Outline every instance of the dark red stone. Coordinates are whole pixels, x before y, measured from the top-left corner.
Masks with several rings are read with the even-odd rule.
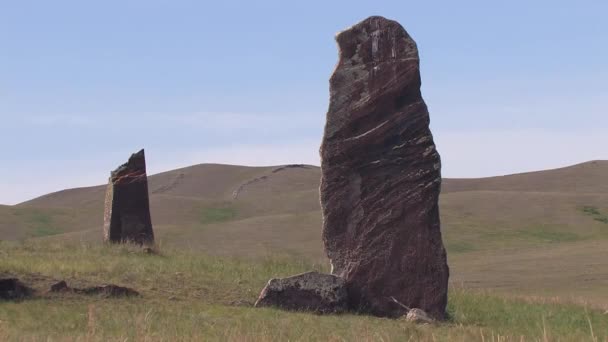
[[[150,214],[147,176],[144,150],[143,149],[130,157],[127,163],[123,164],[111,173],[106,194],[104,218],[104,241],[113,242],[129,242],[141,244],[150,244],[154,243],[154,237]]]
[[[380,17],[371,17],[336,35],[339,48],[339,61],[330,81],[330,102],[321,150],[322,163],[321,200],[324,219],[323,238],[327,254],[331,261],[333,274],[341,276],[346,280],[351,308],[380,316],[395,317],[406,313],[404,306],[422,309],[437,319],[445,319],[449,271],[440,230],[438,199],[441,184],[440,157],[435,147],[429,127],[429,114],[420,90],[421,85],[418,50],[415,42],[397,22]]]

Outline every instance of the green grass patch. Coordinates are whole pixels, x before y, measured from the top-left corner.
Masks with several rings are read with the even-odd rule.
[[[448,253],[448,254],[453,253],[464,253],[471,252],[477,250],[477,249],[473,244],[461,241],[450,241],[446,242],[446,249]]]
[[[596,221],[606,224],[608,224],[608,215],[601,212],[600,211],[597,207],[591,206],[585,206],[581,208],[581,211],[587,215],[590,216]]]
[[[607,224],[608,224],[608,217],[595,217],[594,220],[595,220],[602,223]]]
[[[31,234],[34,237],[39,237],[50,236],[60,234],[63,232],[61,230],[51,225],[45,225],[43,226],[36,226]]]
[[[47,210],[28,208],[19,208],[13,211],[13,215],[20,217],[24,223],[28,230],[28,237],[40,237],[54,235],[63,233],[63,231],[55,222],[54,216],[66,214],[65,212],[60,210]]]
[[[481,237],[485,244],[493,244],[499,247],[528,245],[532,246],[551,243],[559,243],[579,241],[584,239],[585,237],[567,230],[569,228],[556,225],[535,225],[515,230],[500,230],[483,232]]]
[[[85,340],[94,341],[117,340],[195,340],[228,341],[445,341],[537,341],[602,341],[608,338],[608,315],[569,304],[543,303],[512,299],[451,288],[449,295],[450,321],[432,325],[416,325],[402,321],[352,314],[323,316],[270,309],[256,309],[249,306],[235,306],[230,303],[252,303],[269,278],[286,276],[314,269],[327,271],[326,265],[314,264],[302,259],[274,256],[253,260],[214,257],[185,250],[164,250],[158,255],[149,255],[132,246],[108,246],[91,244],[47,243],[36,241],[23,243],[0,242],[0,270],[43,290],[52,279],[65,279],[70,284],[114,283],[135,288],[143,294],[141,298],[106,300],[88,297],[48,297],[20,302],[0,302],[0,340]],[[49,277],[47,284],[41,280]]]
[[[596,216],[601,215],[597,207],[589,206],[584,206],[581,210],[585,213],[592,216]]]
[[[200,220],[200,224],[208,224],[213,223],[224,222],[229,221],[235,219],[237,215],[237,211],[235,208],[228,206],[223,206],[219,207],[209,207],[201,209]]]
[[[529,229],[519,230],[518,233],[523,237],[534,240],[534,241],[552,243],[565,242],[569,242],[576,241],[581,239],[581,237],[575,233],[571,232],[560,231],[555,229],[553,229],[549,226],[537,226]]]

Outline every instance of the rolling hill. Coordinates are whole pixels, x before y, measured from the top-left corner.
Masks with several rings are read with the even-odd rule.
[[[594,161],[559,169],[477,179],[444,179],[440,201],[443,233],[447,248],[454,284],[518,295],[558,296],[577,301],[583,300],[608,308],[608,217],[608,161]],[[183,247],[209,254],[254,257],[270,254],[289,254],[316,261],[324,260],[321,238],[321,218],[318,191],[320,172],[318,167],[307,165],[294,165],[267,167],[251,167],[211,164],[202,164],[149,176],[149,184],[153,223],[160,244]],[[43,196],[15,206],[0,206],[0,240],[49,239],[98,241],[101,237],[105,185],[61,191]]]

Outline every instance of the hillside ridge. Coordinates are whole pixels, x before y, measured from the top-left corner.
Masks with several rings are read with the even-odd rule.
[[[478,191],[482,190],[495,191],[532,191],[541,192],[546,191],[559,192],[557,188],[559,183],[570,178],[570,186],[560,192],[577,191],[584,192],[608,192],[608,181],[594,185],[593,180],[585,179],[590,171],[594,172],[594,176],[604,176],[608,178],[608,160],[594,160],[573,165],[552,169],[476,178],[444,178],[442,192]],[[153,174],[149,176],[151,194],[166,193],[176,187],[179,182],[184,182],[186,177],[197,178],[210,169],[219,169],[217,173],[232,172],[239,170],[247,173],[261,171],[257,178],[268,176],[278,170],[295,165],[300,165],[307,169],[318,172],[320,177],[320,168],[314,165],[294,164],[267,166],[244,166],[229,164],[203,163]],[[44,206],[54,201],[61,202],[62,195],[77,196],[83,192],[98,192],[105,189],[105,185],[96,185],[92,186],[65,189],[40,196],[15,205],[16,206]],[[253,177],[239,183],[236,188],[231,190],[231,197],[239,197],[234,195],[235,191],[239,192],[238,187],[249,181],[253,181],[257,177]],[[574,184],[572,178],[579,178],[578,187]],[[547,177],[551,178],[550,182],[545,181]],[[551,190],[546,187],[557,187]]]

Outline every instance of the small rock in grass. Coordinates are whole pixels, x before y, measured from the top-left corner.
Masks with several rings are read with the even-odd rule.
[[[32,290],[15,278],[7,278],[3,279],[0,279],[0,299],[7,300],[12,300],[21,299],[29,296],[32,294]]]
[[[405,318],[406,321],[421,324],[429,324],[434,322],[434,321],[426,312],[422,310],[417,308],[412,308],[414,309],[409,310]]]
[[[157,250],[151,247],[144,247],[142,251],[143,251],[144,254],[154,255],[158,254]]]
[[[71,290],[68,286],[66,282],[62,280],[50,286],[50,292],[65,292]]]

